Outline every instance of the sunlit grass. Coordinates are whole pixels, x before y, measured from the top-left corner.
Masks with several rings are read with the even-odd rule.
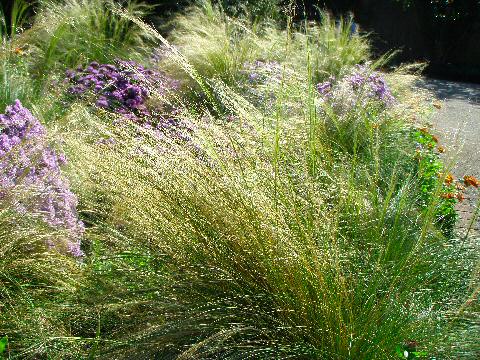
[[[350,36],[348,21],[337,29],[333,19],[325,18],[323,24],[282,31],[270,25],[258,30],[241,21],[228,19],[215,8],[198,9],[177,18],[178,27],[168,40],[127,12],[95,13],[90,0],[85,9],[70,1],[41,20],[88,9],[87,16],[103,16],[99,25],[87,29],[102,29],[112,16],[133,31],[167,49],[167,58],[159,64],[203,95],[202,101],[182,93],[167,99],[180,108],[176,116],[196,129],[188,142],[158,135],[153,131],[131,123],[119,122],[117,115],[77,102],[55,114],[55,122],[49,123],[51,137],[59,139],[70,160],[64,171],[80,201],[79,212],[88,229],[82,243],[86,256],[80,263],[45,249],[44,239],[62,236],[30,218],[14,213],[5,198],[0,198],[0,282],[0,335],[9,334],[11,356],[16,358],[193,359],[297,358],[304,359],[390,359],[410,341],[433,358],[474,358],[478,352],[475,340],[478,333],[478,240],[446,239],[435,224],[433,202],[426,210],[418,207],[420,179],[414,171],[415,151],[410,135],[414,115],[421,117],[424,99],[412,100],[408,81],[391,76],[399,103],[394,108],[381,111],[374,107],[355,108],[345,116],[327,117],[315,103],[315,84],[331,75],[340,76],[357,63],[368,59],[368,45],[364,38]],[[240,71],[244,62],[261,59],[278,61],[281,65],[280,81],[273,88],[274,102],[267,112],[243,95]],[[80,33],[79,42],[73,41],[77,27],[66,27],[57,40],[73,54],[71,64],[98,58],[89,34]],[[39,52],[38,63],[50,62],[48,68],[59,66],[60,47],[50,54]],[[53,90],[33,108],[45,115],[41,105],[56,96]],[[341,131],[332,132],[331,121],[343,122]],[[225,113],[233,116],[233,121],[225,121]]]

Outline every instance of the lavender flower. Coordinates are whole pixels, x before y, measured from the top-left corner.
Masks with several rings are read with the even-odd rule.
[[[318,92],[323,96],[328,98],[331,97],[332,94],[331,93],[333,88],[333,84],[335,80],[335,78],[333,77],[329,77],[331,78],[327,81],[317,84],[317,86],[316,87]]]
[[[68,238],[65,250],[74,256],[78,257],[84,255],[80,249],[80,239],[84,231],[83,223],[79,221],[76,212],[77,198],[69,189],[68,182],[61,175],[60,168],[66,161],[66,157],[47,146],[45,129],[28,109],[24,108],[18,99],[14,104],[6,107],[5,114],[0,114],[0,200],[14,198],[14,204],[18,211],[38,214],[50,226],[66,231]],[[27,188],[28,194],[26,199],[15,200],[15,191],[17,187]],[[49,247],[61,248],[60,244],[53,244],[50,240]]]
[[[256,105],[264,107],[267,109],[271,108],[275,102],[276,98],[273,89],[281,83],[283,70],[279,62],[273,61],[257,60],[253,62],[247,62],[243,64],[243,68],[240,73],[246,78],[246,83],[243,89],[246,97]]]
[[[377,72],[372,72],[367,66],[357,65],[355,69],[351,75],[347,76],[347,80],[350,84],[353,90],[359,92],[363,91],[368,98],[382,102],[386,106],[393,104],[395,100],[390,90],[383,77]]]
[[[329,79],[329,81],[317,84],[317,90],[320,96],[320,102],[327,102],[340,113],[344,113],[357,106],[366,107],[373,104],[379,105],[383,107],[388,107],[394,104],[395,100],[390,90],[383,77],[377,72],[372,72],[367,66],[357,65],[353,71],[335,83],[335,79]]]
[[[150,110],[147,105],[147,101],[151,95],[149,89],[154,88],[158,93],[162,95],[169,91],[178,89],[180,85],[179,82],[170,78],[163,73],[144,68],[144,67],[132,61],[125,61],[117,60],[117,65],[107,64],[100,64],[96,62],[92,62],[85,68],[79,67],[75,70],[67,70],[66,75],[66,82],[72,83],[68,90],[70,94],[76,97],[80,97],[88,93],[93,93],[96,98],[95,102],[96,106],[105,109],[116,112],[141,123],[143,119],[152,115]]]

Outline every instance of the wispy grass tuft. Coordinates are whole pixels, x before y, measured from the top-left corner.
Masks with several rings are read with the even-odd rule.
[[[58,320],[58,315],[63,309],[57,305],[60,298],[66,298],[74,293],[75,287],[78,280],[79,268],[75,261],[70,258],[55,252],[48,252],[47,241],[62,241],[66,235],[45,226],[44,222],[31,216],[19,214],[12,204],[8,205],[8,199],[2,198],[0,202],[0,310],[0,336],[8,335],[9,343],[9,350],[3,354],[7,358],[37,358],[38,355],[56,353],[56,349],[50,347],[53,338],[67,336],[69,332]]]
[[[268,133],[266,138],[243,134],[240,138],[250,146],[231,143],[233,152],[221,153],[207,148],[207,160],[171,143],[169,156],[159,155],[155,138],[138,143],[133,133],[109,129],[109,135],[115,138],[117,144],[109,148],[93,146],[74,133],[67,141],[83,174],[79,179],[94,192],[83,197],[96,201],[94,208],[100,213],[103,250],[93,247],[92,276],[87,305],[96,309],[90,316],[80,315],[93,332],[97,312],[102,320],[103,337],[96,353],[123,358],[131,356],[174,358],[178,356],[236,358],[254,357],[353,358],[393,358],[396,346],[412,338],[431,353],[441,350],[432,345],[442,333],[438,320],[442,313],[462,301],[472,263],[466,248],[453,250],[455,242],[446,241],[429,220],[415,210],[413,178],[398,187],[399,178],[393,178],[384,193],[368,182],[371,178],[365,173],[365,183],[349,175],[364,171],[360,164],[340,164],[323,179],[311,176],[305,156],[299,157],[282,146],[281,167],[276,166],[270,152],[273,146]],[[211,127],[201,143],[218,144],[233,138],[220,127]],[[246,128],[254,125],[243,119]],[[101,198],[94,189],[101,188]],[[317,175],[326,170],[319,167]]]
[[[123,7],[121,3],[109,0],[75,0],[55,1],[45,0],[40,2],[40,9],[36,15],[35,22],[28,34],[28,41],[37,49],[36,58],[40,62],[36,64],[37,75],[41,76],[59,66],[61,71],[68,67],[72,68],[90,61],[97,61],[110,64],[116,57],[136,57],[148,41],[148,37],[136,26],[127,19],[116,15],[116,9],[120,8],[132,15],[140,18],[146,15],[151,8],[142,2],[127,1]]]
[[[203,7],[195,7],[185,14],[177,16],[173,21],[174,29],[169,36],[169,40],[197,70],[205,78],[217,77],[229,85],[233,85],[245,69],[245,64],[259,60],[276,61],[304,75],[310,65],[310,81],[316,83],[331,76],[336,76],[346,72],[355,65],[369,59],[369,45],[366,36],[350,33],[351,21],[342,19],[337,22],[329,16],[327,12],[323,12],[319,23],[308,23],[295,27],[291,22],[287,30],[280,30],[275,23],[267,21],[261,22],[252,27],[245,21],[230,18],[222,11],[207,1],[203,3]],[[185,75],[178,63],[166,61],[160,65],[177,76]]]

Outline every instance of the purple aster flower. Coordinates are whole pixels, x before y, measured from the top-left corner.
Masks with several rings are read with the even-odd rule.
[[[181,136],[176,133],[188,131],[182,128],[182,121],[177,119],[177,109],[169,104],[148,101],[151,96],[151,89],[155,89],[155,93],[162,95],[180,88],[180,81],[172,79],[162,72],[146,68],[132,61],[116,60],[115,64],[105,64],[91,63],[84,68],[80,67],[75,71],[71,70],[67,72],[67,81],[71,84],[69,92],[73,98],[94,99],[96,106],[119,114],[124,119],[133,121],[146,127],[150,127],[156,131],[161,131],[176,139],[191,139],[187,136]]]
[[[15,208],[20,211],[40,215],[46,223],[53,227],[65,230],[68,235],[67,250],[74,249],[70,253],[75,256],[81,256],[80,239],[84,231],[82,222],[78,220],[76,210],[77,200],[74,194],[70,192],[68,182],[61,175],[60,166],[66,163],[65,155],[55,151],[46,145],[46,132],[44,128],[28,109],[24,108],[18,99],[12,105],[7,107],[4,114],[0,114],[0,199],[15,198],[15,189],[19,186],[29,189],[28,193],[28,199],[22,199],[22,203],[16,203]],[[58,244],[52,244],[58,248],[63,248]]]
[[[104,96],[100,96],[96,102],[96,106],[97,106],[101,108],[107,108],[109,107],[109,103],[107,98]]]
[[[320,94],[325,96],[331,92],[332,88],[332,83],[329,81],[328,81],[321,83],[317,84],[317,90]]]
[[[169,78],[164,74],[144,67],[132,61],[128,61],[116,60],[117,65],[107,64],[99,64],[95,62],[90,63],[86,68],[80,67],[75,71],[71,70],[67,71],[67,78],[72,85],[69,89],[69,93],[74,96],[78,97],[88,92],[93,92],[98,96],[95,102],[98,107],[104,108],[126,116],[130,118],[139,120],[147,117],[151,115],[151,111],[147,107],[146,102],[150,95],[149,87],[156,88],[159,93],[164,93],[167,91],[179,89],[179,82]]]
[[[393,104],[395,100],[384,78],[377,72],[372,72],[368,67],[361,65],[357,65],[351,73],[335,84],[334,79],[318,84],[317,89],[322,98],[329,101],[332,105],[338,106],[346,104],[350,106],[360,103],[364,106],[371,101],[377,102],[385,106],[389,106]]]

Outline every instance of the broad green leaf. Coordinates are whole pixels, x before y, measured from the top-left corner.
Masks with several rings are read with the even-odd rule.
[[[3,354],[7,346],[8,342],[8,337],[6,336],[0,339],[0,355]]]
[[[402,347],[399,345],[397,345],[395,349],[395,351],[398,357],[405,358],[404,355]]]

